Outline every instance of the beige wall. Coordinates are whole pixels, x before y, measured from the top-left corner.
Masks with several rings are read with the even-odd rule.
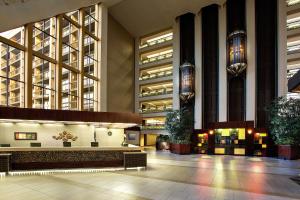
[[[110,129],[112,136],[108,136],[106,128],[94,128],[94,126],[82,125],[74,125],[52,124],[44,124],[22,123],[0,123],[0,144],[11,144],[12,147],[29,147],[31,142],[41,142],[42,146],[47,147],[62,147],[62,140],[54,140],[51,136],[57,136],[61,132],[66,131],[71,132],[75,136],[79,136],[76,142],[72,142],[72,146],[79,146],[86,147],[90,146],[90,142],[94,141],[94,130],[96,131],[97,139],[100,147],[107,146],[120,146],[124,138],[124,129]],[[37,140],[27,140],[29,141],[14,140],[14,132],[37,132]]]
[[[134,38],[115,20],[109,14],[108,19],[107,59],[107,111],[112,112],[134,112]]]
[[[148,134],[146,135],[147,139],[147,144],[145,145],[150,146],[157,144],[156,143],[156,138],[159,136],[156,134]]]

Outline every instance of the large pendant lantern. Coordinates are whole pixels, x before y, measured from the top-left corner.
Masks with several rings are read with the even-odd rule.
[[[195,73],[195,66],[188,62],[184,62],[180,67],[180,78],[181,76],[180,85],[180,97],[182,100],[182,101],[186,103],[187,102],[194,97],[195,93],[194,77]]]
[[[227,41],[227,71],[232,74],[232,75],[237,76],[245,70],[247,66],[246,51],[246,35],[245,31],[235,31],[228,36]]]

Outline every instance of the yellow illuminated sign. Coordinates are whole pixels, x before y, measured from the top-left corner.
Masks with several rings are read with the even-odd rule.
[[[215,154],[225,154],[225,148],[215,148]]]
[[[245,140],[246,139],[245,136],[245,129],[243,128],[239,128],[238,131],[238,139],[241,140]]]

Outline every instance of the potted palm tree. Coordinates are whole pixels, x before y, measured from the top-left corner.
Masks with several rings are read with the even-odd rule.
[[[194,123],[192,113],[187,110],[175,110],[167,113],[165,125],[167,131],[169,132],[170,136],[170,150],[172,153],[181,154],[190,154],[191,152],[191,136],[193,131],[193,127]]]
[[[284,159],[296,159],[300,158],[300,146],[299,148],[300,140],[300,99],[296,99],[283,97],[279,97],[271,103],[271,104],[267,109],[269,116],[269,126],[270,132],[275,142],[278,146],[278,157]]]

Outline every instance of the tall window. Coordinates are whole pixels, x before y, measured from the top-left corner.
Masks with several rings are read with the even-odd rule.
[[[85,77],[84,78],[84,110],[90,111],[94,111],[94,106],[96,102],[97,104],[97,100],[94,94],[94,87],[95,87],[94,83],[95,81],[89,78]]]
[[[96,66],[98,66],[98,63],[97,56],[95,56],[97,45],[96,45],[97,43],[93,38],[87,35],[85,35],[84,42],[84,72],[91,75],[94,75],[94,71]]]
[[[63,55],[63,62],[68,65],[74,68],[78,68],[79,66],[79,29],[73,24],[69,21],[67,19],[63,18],[62,22],[63,32],[62,37],[63,51],[62,49]]]
[[[55,58],[56,42],[56,18],[51,18],[49,19],[34,23],[33,34],[33,50],[34,50],[43,54],[51,58]]]
[[[77,110],[78,108],[78,98],[79,100],[78,91],[78,75],[77,73],[64,68],[63,67],[62,74],[62,109],[65,110]]]
[[[52,63],[37,57],[34,57],[33,60],[32,86],[33,108],[54,109],[55,107],[55,65]]]
[[[95,25],[98,21],[95,16],[95,6],[91,6],[89,7],[84,9],[85,18],[84,23],[85,28],[91,33],[95,35],[97,35],[96,31],[95,30]]]
[[[43,109],[53,109],[76,110],[81,109],[89,111],[97,111],[99,102],[95,91],[97,91],[99,86],[99,53],[98,48],[100,40],[98,33],[98,23],[101,21],[96,12],[101,6],[95,5],[85,8],[83,8],[43,20],[31,23],[22,27],[0,33],[0,57],[1,61],[0,78],[0,106],[29,107]],[[25,75],[27,74],[32,77],[32,82],[25,84]],[[58,27],[62,27],[62,31],[58,31]],[[61,99],[61,103],[57,101]]]
[[[0,42],[1,69],[0,78],[1,87],[0,85],[0,104],[1,106],[24,107],[24,52],[16,48],[7,45]]]

